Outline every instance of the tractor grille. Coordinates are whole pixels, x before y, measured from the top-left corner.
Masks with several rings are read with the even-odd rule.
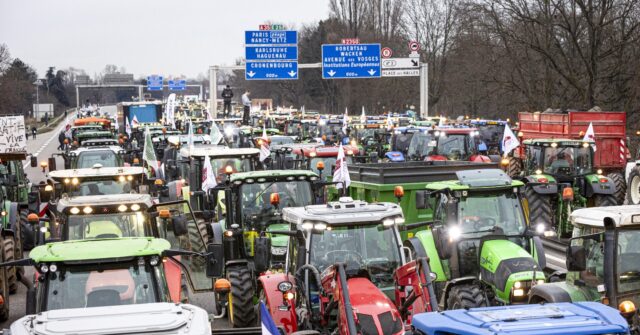
[[[519,258],[506,259],[500,262],[494,274],[490,272],[485,268],[482,268],[481,271],[483,279],[490,283],[493,283],[500,291],[504,291],[508,279],[511,274],[526,271],[533,271],[531,270],[541,271],[537,264],[536,264],[532,258],[523,257]]]
[[[357,313],[358,323],[362,335],[378,335],[378,332],[373,318],[371,315],[365,314]]]

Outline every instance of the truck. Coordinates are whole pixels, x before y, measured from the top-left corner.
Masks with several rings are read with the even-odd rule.
[[[595,136],[594,169],[601,169],[604,175],[614,181],[616,188],[615,198],[620,206],[623,202],[626,194],[625,170],[629,156],[626,134],[626,112],[619,112],[568,111],[560,113],[521,112],[518,116],[519,123],[518,130],[518,136],[522,144],[524,140],[533,139],[564,139],[583,140],[590,123],[593,126]],[[522,169],[522,163],[526,154],[524,145],[514,151],[512,163],[514,174],[519,173]]]
[[[128,120],[133,131],[135,125],[132,124],[134,117],[138,122],[138,126],[142,126],[146,124],[159,124],[163,118],[163,103],[160,101],[146,101],[142,102],[122,102],[117,104],[117,118],[120,129],[117,130],[118,133],[125,133],[125,122]]]

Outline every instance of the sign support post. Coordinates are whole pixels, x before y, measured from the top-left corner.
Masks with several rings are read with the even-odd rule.
[[[424,118],[429,117],[428,106],[428,64],[422,63],[420,66],[420,115]]]

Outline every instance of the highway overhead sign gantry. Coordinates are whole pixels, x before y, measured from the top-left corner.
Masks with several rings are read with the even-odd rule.
[[[152,91],[158,91],[163,89],[163,77],[159,75],[151,75],[147,77],[147,90]]]
[[[366,78],[379,78],[381,75],[381,69],[380,44],[327,44],[322,46],[322,79]]]
[[[174,79],[172,80],[168,80],[168,86],[169,90],[182,90],[180,91],[186,90],[186,80],[182,79]]]
[[[262,30],[258,31],[245,31],[245,80],[273,80],[298,79],[298,58],[297,31],[273,30]]]

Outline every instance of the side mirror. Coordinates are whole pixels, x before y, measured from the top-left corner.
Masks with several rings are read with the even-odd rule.
[[[264,272],[268,269],[270,265],[271,249],[271,242],[270,238],[266,237],[259,237],[254,240],[255,245],[254,248],[255,252],[254,257],[254,261],[256,272],[260,273]]]
[[[429,203],[430,197],[430,196],[429,192],[425,191],[416,191],[416,209],[431,209],[431,204]]]
[[[569,246],[566,250],[566,265],[568,271],[582,271],[586,270],[586,255],[585,250],[583,246]]]
[[[49,157],[48,159],[48,163],[49,171],[55,171],[56,169],[56,161],[55,157]]]
[[[33,167],[37,167],[38,165],[37,157],[35,156],[31,156],[30,159],[30,166]]]
[[[432,232],[438,253],[441,259],[447,259],[451,258],[452,254],[452,247],[449,238],[448,234],[446,231],[446,227],[432,227]]]
[[[172,217],[171,221],[172,221],[173,230],[176,236],[184,236],[188,234],[187,220],[186,219],[183,215],[180,215]]]
[[[218,243],[214,244],[207,244],[207,262],[206,273],[207,277],[215,277],[217,278],[222,276],[224,264],[224,252],[222,244]]]

